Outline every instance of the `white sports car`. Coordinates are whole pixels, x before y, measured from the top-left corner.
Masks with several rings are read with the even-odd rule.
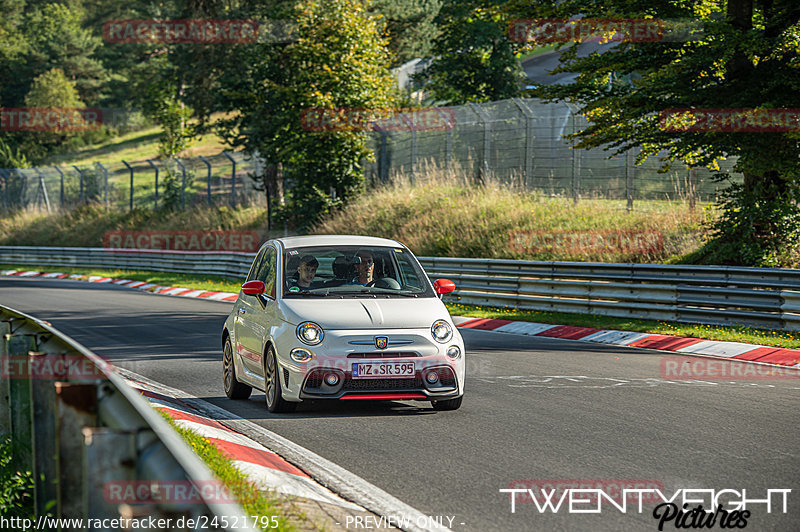
[[[456,288],[450,280],[440,279],[432,284],[412,253],[403,244],[389,239],[355,236],[306,236],[274,239],[261,246],[222,333],[224,389],[229,399],[247,399],[254,388],[264,391],[270,412],[291,412],[302,400],[429,400],[436,410],[456,410],[461,404],[464,391],[465,353],[463,341],[440,297]]]

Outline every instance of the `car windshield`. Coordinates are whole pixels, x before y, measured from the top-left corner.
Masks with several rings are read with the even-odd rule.
[[[399,247],[365,246],[316,246],[284,249],[284,298],[321,297],[338,298],[353,297],[368,297],[372,298],[395,297],[434,297],[435,295],[427,278],[415,258],[407,249]]]

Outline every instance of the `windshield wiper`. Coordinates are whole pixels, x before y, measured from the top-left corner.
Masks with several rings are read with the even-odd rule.
[[[286,297],[292,296],[315,297],[325,297],[329,295],[328,290],[322,293],[318,292],[302,291],[297,292],[288,292]]]

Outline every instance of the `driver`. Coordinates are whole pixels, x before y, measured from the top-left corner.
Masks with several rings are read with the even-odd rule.
[[[368,250],[360,250],[357,255],[361,261],[355,264],[357,276],[355,280],[356,284],[366,285],[373,281],[374,265],[374,261],[372,253]]]

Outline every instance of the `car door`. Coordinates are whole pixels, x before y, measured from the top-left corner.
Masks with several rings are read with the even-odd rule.
[[[260,280],[264,282],[266,287],[264,295],[256,296],[241,294],[237,311],[237,351],[240,355],[246,370],[259,376],[263,376],[263,348],[270,326],[275,310],[275,291],[277,254],[275,248],[269,243],[263,250],[263,254],[257,262],[248,277],[248,281],[253,280]]]

